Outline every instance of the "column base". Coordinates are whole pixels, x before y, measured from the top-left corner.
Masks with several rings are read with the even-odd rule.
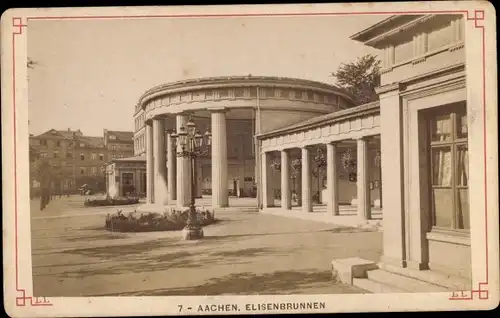
[[[428,263],[413,261],[410,260],[406,261],[406,267],[411,269],[418,270],[427,270],[429,269],[429,265]]]
[[[302,212],[309,213],[313,212],[313,209],[311,205],[311,207],[301,206],[302,208]]]
[[[204,233],[202,228],[200,227],[187,227],[187,226],[181,231],[182,239],[185,240],[198,240],[203,238],[204,237]]]
[[[380,259],[380,262],[384,264],[390,265],[395,267],[406,268],[407,266],[407,264],[405,260],[398,259],[384,255],[382,255]]]

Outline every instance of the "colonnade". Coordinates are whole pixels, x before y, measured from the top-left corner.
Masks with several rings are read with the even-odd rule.
[[[371,210],[370,185],[369,168],[368,141],[367,137],[356,138],[357,148],[357,215],[366,220],[371,219]],[[329,142],[325,144],[326,148],[326,171],[327,185],[326,195],[327,211],[333,215],[339,215],[339,188],[338,184],[339,176],[337,165],[340,156],[338,148],[338,142]],[[300,174],[301,208],[303,212],[313,212],[312,176],[311,161],[311,150],[313,146],[305,146],[300,148],[301,152],[301,172]],[[285,209],[290,210],[292,206],[292,198],[290,182],[290,164],[291,160],[290,155],[291,149],[280,149],[281,159],[280,171],[281,175],[281,206]],[[272,151],[261,152],[262,160],[262,203],[264,208],[274,206],[274,194],[271,186],[272,182],[271,177],[271,162],[273,159]]]
[[[172,135],[174,129],[177,131],[188,122],[188,114],[181,113],[175,115],[175,128],[167,130],[165,126],[165,117],[158,116],[146,122],[146,160],[147,182],[147,200],[149,204],[161,205],[172,204],[174,200],[179,208],[189,206],[191,199],[191,164],[189,158],[176,155],[182,150],[180,144],[176,143]],[[228,171],[226,117],[226,109],[213,109],[211,113],[211,130],[212,136],[211,145],[212,179],[212,207],[228,207],[228,186],[227,175]],[[194,170],[198,192],[194,195],[198,198],[201,194],[200,188],[201,184],[201,165],[199,161]]]

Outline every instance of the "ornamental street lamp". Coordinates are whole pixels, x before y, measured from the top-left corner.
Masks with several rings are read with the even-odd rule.
[[[209,153],[211,142],[211,134],[208,130],[202,135],[196,128],[195,124],[190,116],[185,126],[180,127],[178,132],[171,135],[179,146],[180,150],[177,153],[177,157],[190,158],[191,180],[191,199],[190,203],[187,223],[182,232],[185,240],[195,240],[203,237],[203,231],[200,225],[196,214],[195,199],[196,195],[195,190],[196,181],[195,176],[195,170],[197,157],[204,156]]]

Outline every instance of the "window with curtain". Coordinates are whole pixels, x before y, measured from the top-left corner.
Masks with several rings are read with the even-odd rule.
[[[428,117],[430,133],[430,163],[432,184],[431,189],[433,220],[434,227],[455,230],[470,230],[468,182],[469,173],[468,162],[467,129],[467,119],[465,102],[448,106],[441,107],[428,113]]]

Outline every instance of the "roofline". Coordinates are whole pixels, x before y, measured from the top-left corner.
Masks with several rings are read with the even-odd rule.
[[[398,15],[393,15],[389,17],[378,22],[379,23],[374,24],[369,27],[362,30],[350,36],[349,38],[356,41],[365,42],[361,40],[360,39],[360,38],[370,32],[375,30],[380,27],[398,18],[400,16]]]
[[[256,135],[256,139],[263,139],[276,136],[298,132],[302,131],[307,129],[316,128],[323,125],[358,116],[360,114],[364,114],[379,113],[380,105],[380,101],[378,100],[376,101],[357,106],[345,109],[321,116],[317,117],[318,121],[311,123],[299,123],[295,124],[268,132]],[[313,117],[311,120],[315,118]]]
[[[201,85],[210,85],[222,84],[226,81],[264,81],[280,81],[291,84],[308,85],[313,87],[331,90],[347,99],[351,102],[354,102],[354,99],[349,92],[332,84],[312,80],[288,77],[268,76],[258,76],[248,75],[246,76],[227,76],[211,77],[195,78],[177,81],[158,85],[149,89],[139,97],[138,103],[134,107],[138,106],[139,104],[142,109],[145,98],[146,99],[150,96],[165,90],[173,90],[185,88],[187,90],[190,86]],[[138,110],[134,115],[138,113]]]

